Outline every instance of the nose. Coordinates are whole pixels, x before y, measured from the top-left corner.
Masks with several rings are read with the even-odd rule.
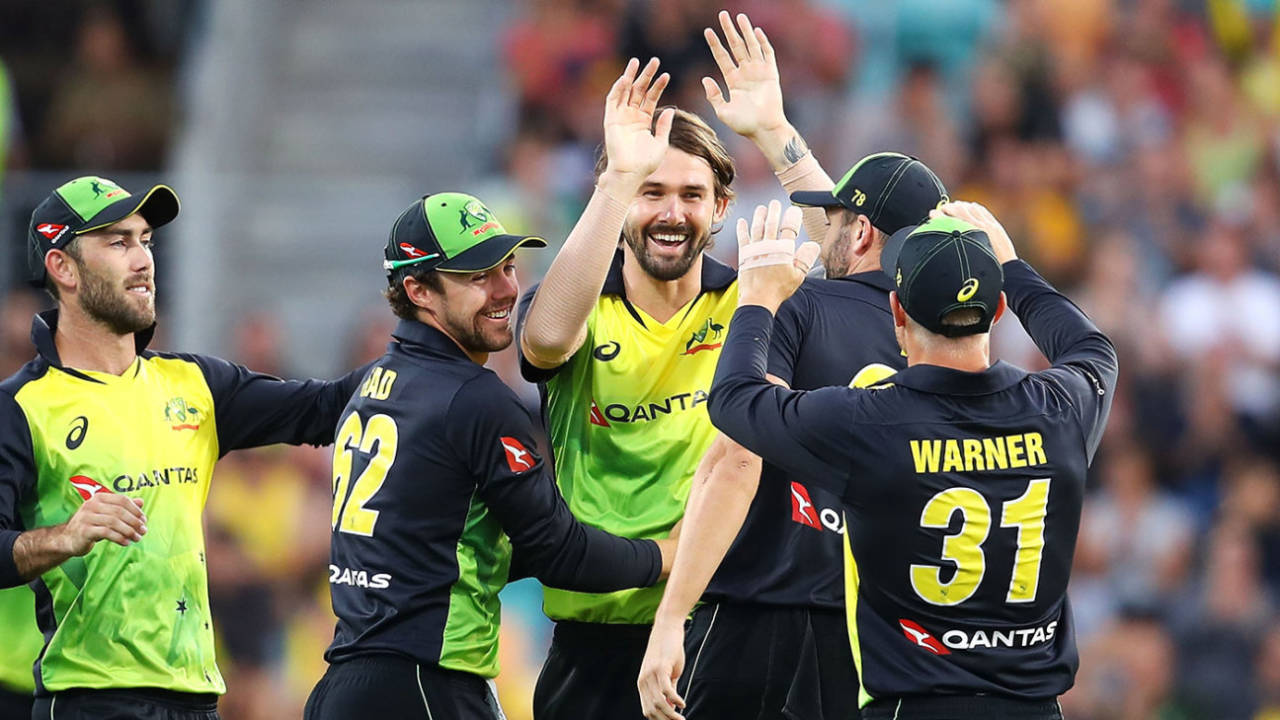
[[[129,255],[130,266],[130,270],[134,272],[142,272],[150,270],[153,265],[153,256],[151,250],[146,246],[140,243],[136,243],[131,247]]]
[[[508,274],[502,271],[500,267],[494,275],[494,279],[491,283],[490,295],[494,301],[503,302],[513,299],[519,295],[519,284],[515,273]]]
[[[683,211],[678,197],[674,195],[669,195],[663,199],[658,218],[661,222],[674,225],[681,224],[683,220]]]

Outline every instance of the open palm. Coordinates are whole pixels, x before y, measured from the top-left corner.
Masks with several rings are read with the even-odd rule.
[[[646,176],[653,172],[661,163],[668,146],[668,140],[674,113],[672,109],[664,110],[655,125],[654,116],[658,101],[669,80],[669,75],[665,73],[654,79],[659,62],[656,58],[650,60],[637,77],[638,61],[632,57],[623,73],[613,85],[607,97],[604,118],[605,147],[608,160],[608,170],[622,174]]]
[[[779,77],[774,51],[762,29],[751,26],[746,14],[737,15],[738,28],[734,26],[728,12],[720,11],[719,18],[728,50],[713,29],[704,29],[705,37],[728,90],[728,99],[713,78],[703,77],[703,83],[707,97],[719,119],[735,132],[747,137],[779,128],[786,123]]]

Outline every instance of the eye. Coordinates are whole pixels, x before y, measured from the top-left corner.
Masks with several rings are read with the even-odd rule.
[[[655,189],[652,189],[644,191],[644,197],[652,199],[656,199],[661,198],[663,193],[660,191]]]

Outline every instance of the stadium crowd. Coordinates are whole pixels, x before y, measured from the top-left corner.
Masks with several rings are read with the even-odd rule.
[[[1087,311],[1118,345],[1122,375],[1105,441],[1092,470],[1071,591],[1082,663],[1075,688],[1061,700],[1066,716],[1083,720],[1155,718],[1280,718],[1280,12],[1270,0],[966,0],[869,3],[850,0],[754,0],[737,5],[768,32],[778,52],[790,117],[831,171],[869,152],[892,149],[920,157],[937,171],[956,198],[982,202],[1005,222],[1024,256]],[[665,99],[714,121],[699,82],[715,72],[702,35],[722,5],[705,0],[527,0],[500,31],[499,46],[517,102],[492,175],[474,188],[513,229],[563,240],[589,194],[603,97],[626,58],[657,56],[673,77]],[[329,450],[272,448],[229,455],[218,468],[206,515],[211,590],[229,691],[221,707],[227,720],[293,716],[324,667],[321,655],[333,631],[324,570],[328,554]],[[97,4],[67,21],[79,27],[70,53],[35,57],[0,28],[0,167],[37,169],[162,170],[178,116],[164,80],[181,58],[174,48],[122,42],[124,22],[146,26],[143,3]],[[518,585],[503,627],[503,699],[510,718],[522,718],[547,640],[535,586]],[[140,101],[122,105],[147,120],[122,117],[106,145],[102,126],[78,127],[61,107],[105,91],[92,72],[104,67]],[[16,288],[0,303],[0,378],[30,359],[29,320],[45,298]],[[245,319],[225,357],[287,376],[280,330],[268,312]],[[776,182],[760,154],[730,131],[720,132],[738,162],[738,209],[777,196]],[[1031,369],[1045,363],[1015,321],[1005,321],[995,333],[999,357]],[[371,307],[373,322],[353,334],[347,368],[380,355],[392,317]],[[511,348],[493,358],[492,365],[533,406],[537,391],[520,379]],[[722,239],[714,253],[732,263],[735,245]],[[522,285],[534,283],[546,267],[527,266]],[[25,237],[5,227],[11,243]]]

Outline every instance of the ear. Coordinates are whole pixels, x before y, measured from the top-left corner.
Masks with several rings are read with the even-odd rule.
[[[79,271],[77,264],[69,254],[62,250],[54,249],[45,254],[44,264],[45,270],[50,280],[62,290],[68,290],[78,287]]]
[[[727,214],[730,201],[729,197],[717,197],[715,201],[713,216],[713,224],[723,222]]]
[[[851,247],[855,255],[860,257],[867,254],[867,251],[872,249],[872,242],[876,241],[876,228],[865,215],[856,215],[853,223],[857,226],[854,230],[854,246]]]
[[[437,314],[443,300],[442,296],[412,276],[406,276],[402,281],[407,296],[410,302],[416,306],[425,310],[433,315]]]
[[[1002,291],[1000,294],[999,302],[996,310],[993,316],[992,325],[993,327],[999,321],[1007,308],[1007,301],[1005,293]]]
[[[890,291],[889,300],[894,321],[895,327],[906,328],[907,317],[905,310],[899,302],[896,291]]]

